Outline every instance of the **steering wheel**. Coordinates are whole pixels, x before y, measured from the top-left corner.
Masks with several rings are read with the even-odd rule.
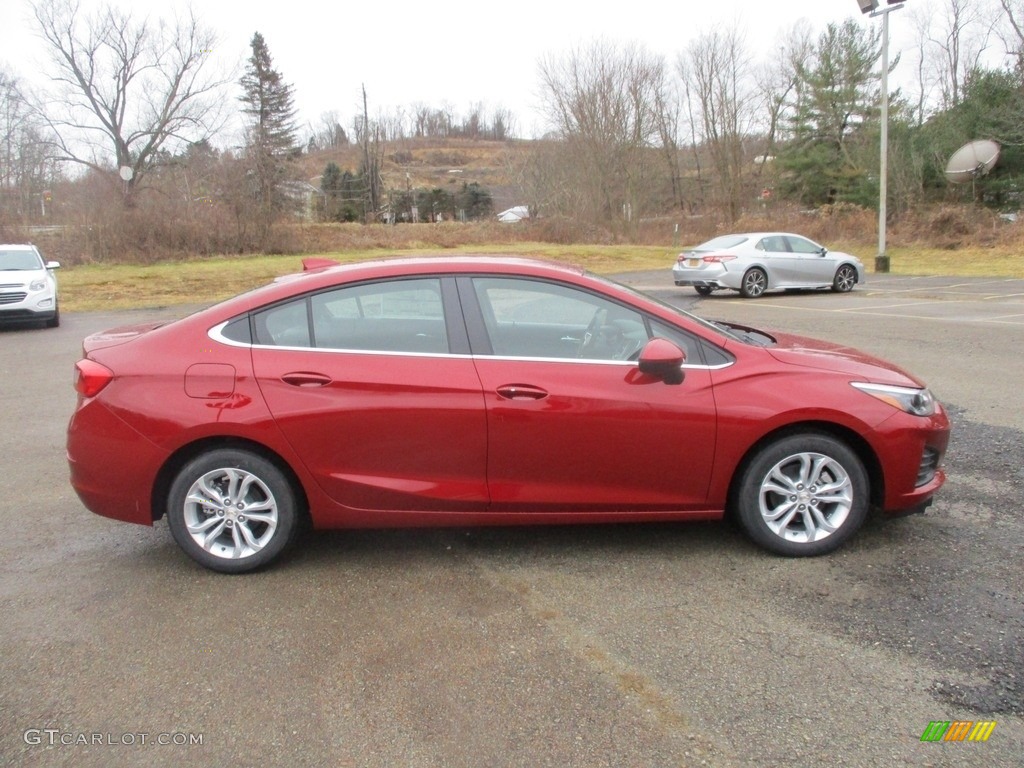
[[[627,339],[615,357],[619,360],[634,361],[639,359],[639,355],[646,341],[639,339],[631,340]]]
[[[584,332],[580,345],[577,351],[577,358],[583,358],[585,354],[594,344],[599,335],[600,331],[606,320],[608,312],[606,308],[599,308],[595,312]]]

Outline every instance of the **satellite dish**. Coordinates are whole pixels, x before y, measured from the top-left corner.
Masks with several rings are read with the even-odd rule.
[[[1000,146],[996,141],[986,139],[973,141],[958,149],[951,157],[947,164],[945,174],[948,180],[953,183],[965,183],[987,174],[994,166],[999,158]]]

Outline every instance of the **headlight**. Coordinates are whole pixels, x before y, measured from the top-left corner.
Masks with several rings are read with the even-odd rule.
[[[31,282],[29,288],[33,291],[39,291],[45,289],[47,285],[47,281],[44,279],[40,279]]]
[[[935,400],[930,390],[915,388],[855,382],[851,382],[852,386],[892,406],[909,414],[920,416],[929,416],[935,413]]]

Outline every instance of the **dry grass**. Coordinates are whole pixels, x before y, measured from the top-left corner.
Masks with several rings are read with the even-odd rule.
[[[479,245],[454,248],[370,249],[332,253],[280,256],[229,257],[145,265],[83,265],[62,270],[59,276],[62,308],[67,311],[83,311],[167,306],[182,304],[205,304],[226,298],[268,282],[277,276],[301,270],[301,259],[314,255],[349,262],[395,255],[416,255],[439,256],[458,254],[513,254],[573,263],[601,273],[669,268],[675,253],[670,249],[646,246],[588,246],[570,247],[538,243],[523,243],[512,246],[505,244]]]
[[[83,311],[210,303],[266,283],[277,276],[300,270],[302,255],[226,257],[148,265],[83,265],[62,270],[60,277],[62,307],[68,311]],[[675,257],[676,249],[662,246],[610,245],[583,245],[569,246],[546,243],[522,242],[438,248],[424,247],[397,249],[372,248],[340,252],[325,252],[317,255],[345,262],[395,255],[513,254],[572,263],[602,274],[650,270],[669,269]],[[951,250],[931,248],[898,247],[890,250],[891,271],[896,274],[938,274],[1024,278],[1024,259],[1019,251],[1008,246]],[[870,271],[873,267],[872,249],[853,243],[833,243],[835,248],[855,253],[862,258]]]

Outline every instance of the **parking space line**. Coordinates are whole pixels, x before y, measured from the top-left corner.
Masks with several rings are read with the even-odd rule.
[[[922,306],[938,304],[949,304],[949,301],[939,300],[926,301],[922,300],[915,300],[915,301],[898,304],[881,305],[873,307],[863,307],[859,308],[855,307],[837,309],[834,311],[849,312],[859,312],[867,310],[880,309],[891,309]],[[954,303],[967,303],[965,302],[955,301]]]
[[[1005,315],[994,318],[980,317],[936,317],[906,313],[902,314],[893,312],[879,312],[867,307],[863,308],[852,308],[832,309],[784,304],[766,304],[762,305],[767,308],[838,314],[842,313],[859,314],[906,320],[915,320],[961,324],[991,323],[1024,327],[1024,315]],[[897,305],[877,308],[882,309],[897,308],[909,306],[922,306],[925,302],[921,302],[910,305]],[[926,302],[931,304],[942,304],[948,302]],[[702,317],[706,313],[706,309],[702,311]]]

